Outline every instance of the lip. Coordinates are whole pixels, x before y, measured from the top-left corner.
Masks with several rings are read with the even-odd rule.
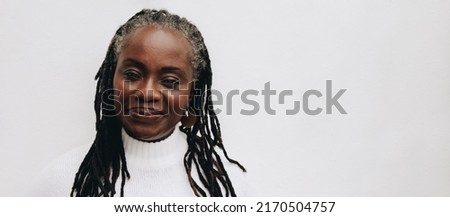
[[[148,121],[152,122],[157,120],[165,116],[165,113],[161,111],[146,107],[138,107],[134,108],[131,108],[127,110],[126,110],[125,114],[126,114],[132,117],[132,118],[144,121]]]

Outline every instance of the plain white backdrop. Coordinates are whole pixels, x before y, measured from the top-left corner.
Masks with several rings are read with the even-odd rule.
[[[264,96],[250,96],[262,106],[258,115],[248,116],[240,114],[240,110],[253,108],[234,97],[232,115],[219,114],[225,144],[229,154],[247,167],[249,180],[256,196],[450,196],[450,12],[450,1],[425,1],[356,1],[212,1],[27,1],[3,0],[0,12],[0,150],[1,196],[18,196],[51,160],[74,147],[92,142],[95,134],[93,101],[95,89],[94,77],[106,53],[107,46],[117,28],[142,8],[166,9],[187,18],[198,26],[204,37],[210,53],[213,70],[213,88],[225,94],[234,89],[242,91],[249,89],[262,90],[267,81],[275,91],[292,90],[294,94],[286,99],[285,105],[279,103],[276,97],[271,98],[271,107],[276,110],[277,115],[269,115],[264,110]],[[335,108],[332,114],[307,115],[303,111],[295,115],[286,115],[285,110],[293,107],[293,101],[302,99],[302,93],[312,88],[325,93],[326,80],[333,80],[333,92],[346,89],[339,101],[348,114],[342,115]],[[325,99],[311,97],[310,108],[325,107]]]

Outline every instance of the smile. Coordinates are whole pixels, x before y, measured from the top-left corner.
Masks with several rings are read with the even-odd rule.
[[[133,118],[135,118],[141,120],[154,121],[165,116],[165,113],[161,111],[155,110],[151,108],[145,107],[140,107],[136,108],[132,108],[128,110],[125,112],[125,116],[130,116]]]

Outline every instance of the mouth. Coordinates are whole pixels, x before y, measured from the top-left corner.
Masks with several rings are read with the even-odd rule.
[[[161,111],[153,109],[154,108],[144,107],[138,107],[134,108],[131,108],[126,110],[125,112],[125,116],[129,116],[128,115],[134,118],[143,119],[147,119],[153,121],[162,117],[165,116],[165,113]]]

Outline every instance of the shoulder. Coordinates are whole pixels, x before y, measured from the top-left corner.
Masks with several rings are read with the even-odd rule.
[[[25,191],[26,196],[37,196],[41,197],[50,196],[56,197],[69,196],[74,181],[75,175],[79,167],[90,147],[90,145],[84,145],[75,148],[63,154],[49,163],[39,174],[29,189]]]

